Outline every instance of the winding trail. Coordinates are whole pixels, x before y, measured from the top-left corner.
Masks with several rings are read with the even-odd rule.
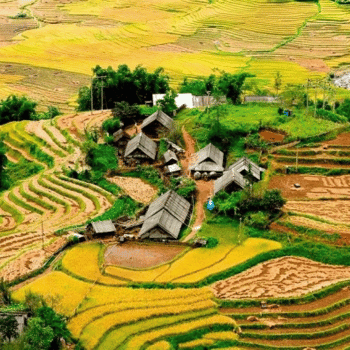
[[[210,181],[198,180],[194,182],[196,182],[197,191],[196,198],[196,219],[192,227],[192,232],[183,240],[186,242],[194,238],[197,232],[201,227],[202,224],[205,219],[205,213],[204,206],[208,199],[208,197],[212,197],[213,193],[213,188],[214,184],[213,180]],[[183,126],[182,131],[185,143],[185,158],[181,160],[181,164],[186,176],[190,177],[190,172],[188,168],[193,161],[193,156],[195,153],[195,141],[189,133],[188,133]]]

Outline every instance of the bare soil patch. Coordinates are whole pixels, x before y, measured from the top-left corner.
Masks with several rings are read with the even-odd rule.
[[[212,286],[215,296],[224,299],[241,299],[260,298],[283,297],[297,297],[320,289],[340,281],[350,279],[350,267],[329,265],[320,263],[301,257],[283,257],[262,263],[237,275],[216,283]]]
[[[350,146],[350,133],[341,133],[343,134],[339,134],[335,139],[323,142],[324,145],[335,145]]]
[[[109,246],[106,250],[105,255],[105,261],[107,265],[113,265],[131,268],[150,268],[170,261],[175,258],[178,254],[182,253],[186,248],[182,246],[175,246],[160,244],[140,244],[133,242],[126,242],[126,244]]]
[[[130,177],[122,177],[116,176],[107,178],[108,181],[114,183],[120,187],[132,198],[141,203],[145,203],[146,204],[150,203],[157,193],[157,189],[142,180],[142,179]]]
[[[259,133],[260,137],[264,140],[268,142],[274,142],[272,143],[282,142],[285,137],[285,135],[267,130],[261,130]]]
[[[269,189],[276,188],[281,190],[284,197],[289,200],[302,199],[334,198],[333,199],[348,197],[350,194],[350,175],[338,176],[330,176],[308,175],[294,174],[296,175],[277,175],[272,177],[269,183]],[[300,184],[299,188],[295,188],[294,184]]]

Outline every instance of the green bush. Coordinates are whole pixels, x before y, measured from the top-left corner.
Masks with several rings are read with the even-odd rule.
[[[219,242],[215,237],[210,237],[206,238],[203,238],[207,240],[207,246],[206,244],[205,248],[213,248],[217,246]]]
[[[120,119],[118,118],[112,118],[105,120],[102,124],[102,129],[111,135],[118,130],[119,130],[120,126]]]
[[[348,120],[345,116],[333,113],[333,112],[322,109],[318,109],[317,112],[317,116],[320,118],[324,119],[329,120],[336,123],[346,123]]]
[[[93,170],[103,172],[105,172],[110,169],[115,170],[118,166],[118,162],[116,154],[115,148],[111,146],[102,144],[97,144],[87,150],[86,159],[86,163],[91,166]]]
[[[255,227],[261,229],[266,229],[268,226],[270,222],[269,217],[269,215],[261,211],[259,211],[259,212],[251,214],[244,219],[244,224]]]

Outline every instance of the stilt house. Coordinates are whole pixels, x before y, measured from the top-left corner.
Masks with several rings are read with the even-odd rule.
[[[113,134],[113,143],[118,147],[125,147],[129,141],[130,140],[130,136],[127,134],[121,129],[120,129],[114,133]]]
[[[178,159],[176,155],[173,151],[169,150],[168,151],[164,153],[163,158],[164,156],[164,165],[167,166],[178,163]]]

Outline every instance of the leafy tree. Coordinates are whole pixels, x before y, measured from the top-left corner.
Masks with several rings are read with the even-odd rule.
[[[123,102],[117,102],[115,105],[114,109],[112,110],[113,118],[118,119],[126,126],[134,124],[136,120],[140,115],[140,111],[139,106],[135,104],[131,105],[127,102],[125,101],[121,101]]]
[[[345,116],[349,121],[350,119],[350,100],[349,98],[345,98],[343,102],[336,110],[337,114],[338,114]]]
[[[222,71],[222,75],[219,77],[217,85],[218,86],[218,90],[222,92],[226,97],[228,99],[234,104],[240,104],[240,96],[242,92],[242,88],[247,77],[252,77],[254,76],[248,73],[234,74],[223,72]]]
[[[11,95],[6,98],[8,99],[0,101],[0,124],[2,124],[13,121],[30,120],[34,117],[36,113],[35,109],[37,105],[37,103],[30,100],[26,96],[19,97],[15,95]]]
[[[34,314],[36,311],[38,309],[45,305],[46,305],[44,298],[40,295],[35,293],[30,290],[25,292],[25,300],[24,302],[30,311],[30,312]]]
[[[286,87],[281,95],[285,106],[290,107],[296,106],[297,108],[301,108],[305,106],[306,106],[306,104],[307,96],[303,85],[295,85],[287,84],[287,86]]]
[[[157,104],[163,112],[169,115],[172,115],[174,110],[178,109],[175,103],[175,98],[177,97],[177,93],[173,90],[170,91],[168,91],[163,98],[157,101]]]
[[[274,79],[274,87],[276,91],[277,96],[282,85],[282,76],[279,71],[278,71],[275,76]]]
[[[0,304],[6,305],[10,305],[12,303],[12,299],[9,285],[2,277],[0,280]]]
[[[70,332],[67,328],[65,321],[63,317],[55,313],[55,312],[51,307],[43,306],[36,311],[36,316],[40,318],[43,322],[43,326],[51,328],[53,332],[53,337],[51,343],[51,348],[58,349],[60,342],[60,338],[68,340],[70,336]]]
[[[124,65],[119,65],[117,71],[110,67],[104,69],[98,65],[92,70],[95,77],[92,82],[93,104],[95,109],[100,109],[101,103],[101,90],[103,86],[103,104],[104,108],[112,109],[116,102],[126,101],[130,104],[142,104],[146,101],[152,99],[152,94],[159,93],[165,93],[169,88],[169,78],[164,72],[163,68],[157,68],[153,73],[147,72],[146,68],[139,65],[132,72],[128,66]],[[84,87],[79,90],[78,105],[78,110],[82,111],[91,109],[91,91],[89,87]]]
[[[25,335],[25,346],[24,350],[47,350],[49,349],[54,338],[54,333],[53,329],[49,326],[45,326],[45,321],[38,317],[33,317],[28,320],[28,326]]]
[[[196,96],[202,96],[207,94],[207,91],[210,91],[212,95],[216,93],[217,91],[217,86],[216,88],[217,81],[216,76],[213,74],[208,77],[203,77],[198,79],[194,79],[189,81],[187,77],[186,76],[180,86],[180,92],[183,93],[191,93]]]
[[[8,340],[9,341],[13,338],[17,337],[18,335],[17,329],[18,325],[18,323],[14,315],[8,315],[8,316],[0,318],[0,334],[1,332],[3,338]]]

